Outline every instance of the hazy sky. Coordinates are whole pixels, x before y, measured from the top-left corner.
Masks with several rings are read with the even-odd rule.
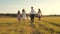
[[[38,10],[38,8],[40,8],[42,12],[43,15],[56,14],[60,14],[60,0],[0,0],[0,13],[17,13],[18,10],[22,11],[22,9],[25,9],[26,13],[29,13],[31,9],[30,10],[31,6],[33,6],[35,11],[37,12]]]

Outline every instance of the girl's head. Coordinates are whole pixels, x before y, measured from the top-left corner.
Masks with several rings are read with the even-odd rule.
[[[22,11],[23,12],[25,12],[24,8]]]
[[[18,9],[18,14],[20,14],[20,11]]]
[[[30,8],[33,9],[33,7]]]
[[[40,8],[39,10],[38,8],[38,12],[41,12]]]

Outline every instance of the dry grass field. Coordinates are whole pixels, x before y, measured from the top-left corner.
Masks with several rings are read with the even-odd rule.
[[[18,22],[17,18],[8,18],[4,17],[6,18],[1,17],[0,20],[0,34],[60,34],[60,17],[42,17],[40,22],[38,19],[39,18],[35,18],[34,22],[33,23],[32,25],[30,22],[30,20],[26,19],[25,23],[24,20],[20,19],[22,20],[19,22]]]

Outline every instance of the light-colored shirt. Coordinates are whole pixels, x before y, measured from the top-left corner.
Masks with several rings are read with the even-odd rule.
[[[33,10],[31,10],[30,14],[35,14],[37,13]]]
[[[19,20],[21,18],[20,14],[17,16]]]
[[[22,12],[22,18],[26,19],[24,18],[26,18],[26,13],[24,12]]]
[[[38,15],[39,16],[43,15],[39,12]]]

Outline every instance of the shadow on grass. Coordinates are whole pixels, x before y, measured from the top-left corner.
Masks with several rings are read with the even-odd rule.
[[[43,24],[39,24],[39,26],[44,28],[46,30],[50,31],[51,33],[56,32],[58,34],[60,34],[60,31],[56,31],[53,29],[45,27]],[[53,25],[56,26],[60,27],[60,25],[58,24],[53,23],[55,22],[51,22],[43,20],[41,21],[43,21]]]
[[[35,25],[32,23],[30,27],[33,29],[32,32],[32,34],[40,34],[39,30],[37,30]]]
[[[5,26],[11,26],[17,23],[0,23],[0,27]]]
[[[44,30],[48,31],[52,34],[54,33],[54,29],[48,28],[44,25],[43,24],[39,24],[37,25],[41,28],[44,28]]]
[[[55,22],[51,22],[43,20],[41,21],[43,21],[51,24],[56,26],[60,27],[60,24],[56,24]]]
[[[60,32],[55,32],[58,34],[60,34]]]

